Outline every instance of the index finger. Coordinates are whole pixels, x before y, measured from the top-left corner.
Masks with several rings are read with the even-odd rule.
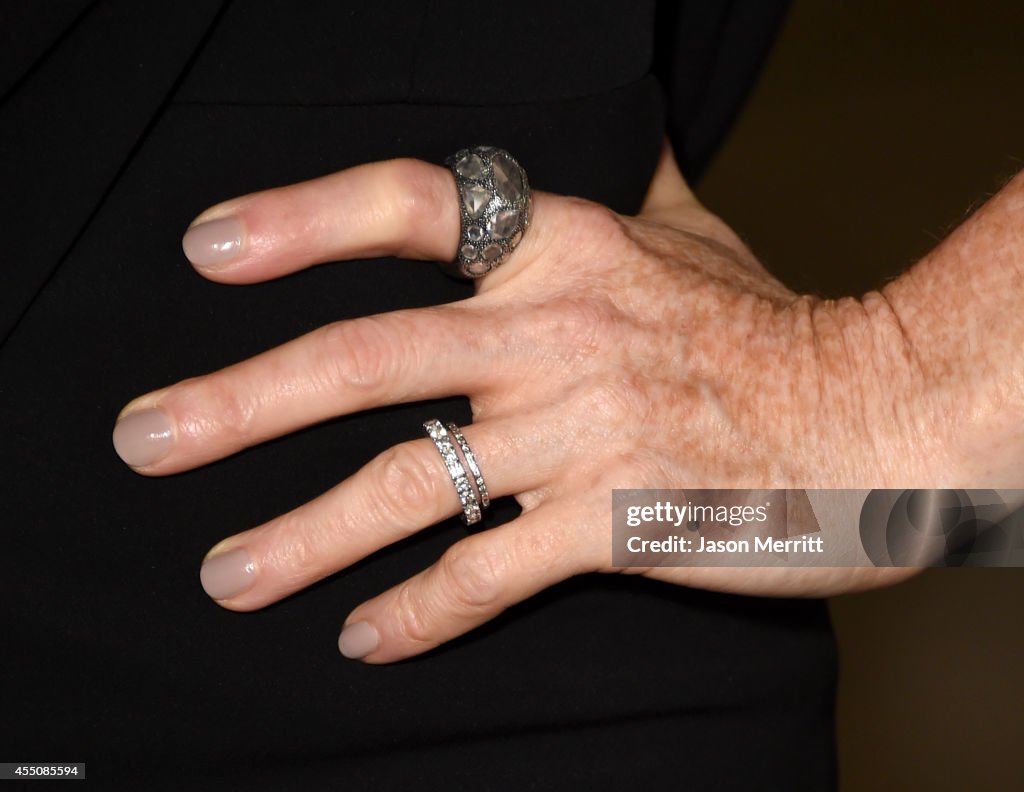
[[[211,207],[195,219],[183,237],[183,250],[196,269],[207,278],[224,283],[252,283],[279,277],[318,263],[334,260],[388,256],[449,262],[454,258],[460,235],[459,193],[450,170],[415,159],[397,159],[361,165],[308,181],[245,195]],[[519,263],[528,257],[528,240],[539,235],[533,224],[514,257]]]

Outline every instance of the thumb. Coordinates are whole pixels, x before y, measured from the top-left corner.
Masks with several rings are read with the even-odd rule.
[[[671,143],[667,137],[663,141],[661,154],[638,217],[665,225],[683,232],[696,235],[719,242],[737,253],[742,261],[756,270],[763,271],[763,266],[736,233],[722,220],[701,204],[686,181],[676,161]]]

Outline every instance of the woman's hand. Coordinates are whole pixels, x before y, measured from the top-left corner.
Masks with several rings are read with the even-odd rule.
[[[465,430],[493,496],[514,495],[523,508],[518,520],[459,540],[430,568],[359,607],[348,617],[340,644],[344,654],[377,663],[413,656],[476,627],[511,605],[571,575],[611,569],[610,491],[614,488],[806,488],[942,486],[965,470],[950,441],[945,405],[923,371],[891,305],[879,292],[833,302],[793,293],[768,273],[725,225],[695,202],[666,148],[641,215],[627,218],[587,201],[536,192],[533,225],[509,261],[479,282],[478,294],[462,302],[333,323],[247,361],[138,397],[123,409],[114,436],[119,454],[141,474],[164,475],[190,469],[324,419],[384,405],[461,394],[470,397],[475,422]],[[185,239],[185,250],[202,275],[222,283],[252,283],[328,260],[388,255],[451,261],[460,229],[454,182],[448,170],[410,159],[364,165],[313,181],[245,196],[217,206],[198,217]],[[262,608],[462,509],[432,440],[425,437],[385,450],[356,474],[308,504],[220,542],[204,564],[203,585],[222,607],[241,611]],[[824,595],[893,582],[910,571],[871,569],[739,569],[687,567],[629,570],[679,584],[761,595]]]

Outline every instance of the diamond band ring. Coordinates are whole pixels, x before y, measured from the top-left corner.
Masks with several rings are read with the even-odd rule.
[[[468,526],[480,522],[482,509],[488,507],[490,502],[486,486],[475,457],[460,429],[453,423],[448,423],[447,428],[437,418],[425,422],[423,426],[440,454],[454,486],[463,511],[462,519]]]
[[[456,256],[448,269],[454,274],[467,278],[479,278],[499,266],[519,243],[529,224],[532,211],[531,192],[525,171],[507,151],[490,146],[477,146],[459,151],[445,161],[454,176],[458,190],[460,217],[460,236]]]
[[[483,477],[473,453],[461,430],[453,423],[449,422],[446,426],[449,435],[454,438],[461,451],[469,473],[473,478],[481,509],[487,508],[490,504],[488,492]]]

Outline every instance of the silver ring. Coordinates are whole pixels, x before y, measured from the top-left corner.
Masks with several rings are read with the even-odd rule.
[[[462,519],[468,526],[480,522],[482,509],[489,505],[487,491],[475,459],[461,431],[452,423],[447,424],[452,435],[438,419],[432,419],[423,423],[424,428],[439,452],[454,486],[463,511]],[[465,456],[466,463],[475,478],[472,483],[452,441],[452,436]]]
[[[529,225],[532,213],[532,196],[525,171],[507,151],[491,146],[475,146],[457,152],[445,161],[454,176],[458,190],[461,225],[456,257],[447,268],[452,274],[471,279],[478,278],[498,267],[517,246]]]
[[[490,501],[486,485],[474,454],[459,427],[450,421],[446,426],[448,433],[454,438],[460,449],[467,468],[473,477],[481,509],[489,507]]]

